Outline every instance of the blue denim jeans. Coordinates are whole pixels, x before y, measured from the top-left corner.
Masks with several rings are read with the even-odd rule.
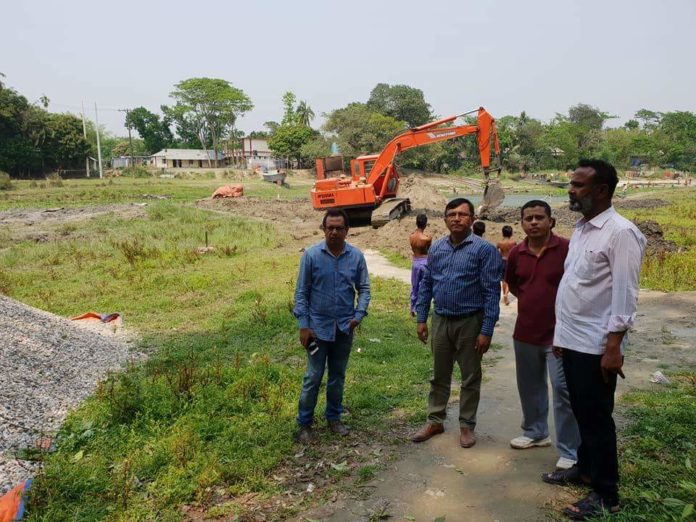
[[[328,364],[328,375],[326,389],[326,405],[325,416],[327,420],[339,420],[343,410],[342,404],[346,369],[352,345],[352,334],[347,335],[337,329],[335,336],[335,341],[331,342],[317,339],[318,351],[313,355],[307,354],[307,367],[299,400],[297,422],[301,427],[312,424],[319,391],[325,369]]]

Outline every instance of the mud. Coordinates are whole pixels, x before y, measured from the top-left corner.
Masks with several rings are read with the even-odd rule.
[[[651,220],[645,221],[636,221],[636,225],[646,238],[647,239],[646,254],[649,255],[658,255],[670,252],[676,252],[680,251],[680,247],[677,246],[675,242],[663,238],[663,231],[660,225],[656,222]]]

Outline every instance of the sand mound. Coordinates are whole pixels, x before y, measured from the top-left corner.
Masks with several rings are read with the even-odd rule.
[[[437,190],[437,188],[427,183],[422,177],[416,176],[401,177],[401,183],[398,196],[410,198],[412,210],[433,210],[442,212],[448,200],[444,195]]]

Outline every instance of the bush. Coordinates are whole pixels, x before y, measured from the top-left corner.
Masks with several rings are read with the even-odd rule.
[[[63,185],[63,181],[61,176],[57,173],[52,173],[48,175],[47,174],[46,178],[49,187],[62,187]]]
[[[11,180],[9,174],[8,174],[4,172],[0,171],[0,190],[9,190],[13,188]]]
[[[128,167],[123,170],[123,175],[130,176],[134,178],[150,178],[151,175],[147,168],[141,165],[136,165],[138,166]]]

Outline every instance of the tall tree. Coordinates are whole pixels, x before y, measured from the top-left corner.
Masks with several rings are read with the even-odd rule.
[[[50,114],[47,123],[47,131],[45,141],[42,146],[45,165],[60,169],[83,167],[85,158],[88,154],[90,147],[84,137],[81,119],[69,114]]]
[[[145,145],[145,149],[151,154],[156,153],[165,148],[171,147],[173,143],[174,139],[169,126],[168,119],[161,120],[159,116],[155,114],[143,107],[137,107],[128,113],[126,119],[126,127],[130,127],[135,129],[143,140]]]
[[[306,101],[300,101],[296,109],[296,115],[298,123],[307,127],[310,127],[311,121],[314,119],[315,115],[311,107],[307,103]]]
[[[297,121],[297,114],[295,109],[296,97],[294,93],[289,91],[284,93],[282,98],[284,110],[283,118],[280,125],[294,125]]]
[[[175,105],[168,109],[169,114],[177,124],[177,128],[191,129],[196,135],[203,149],[207,151],[208,143],[211,143],[216,167],[217,165],[220,139],[226,137],[233,129],[237,118],[253,108],[253,104],[247,95],[241,90],[232,86],[230,82],[221,79],[207,78],[191,78],[178,83],[169,96],[175,100]]]
[[[580,103],[569,108],[568,113],[568,119],[571,123],[589,130],[601,130],[607,120],[617,117],[604,112],[597,108],[584,103]]]
[[[271,135],[276,131],[280,124],[274,121],[267,121],[263,124],[268,130],[269,134],[271,134]]]
[[[336,136],[336,140],[341,150],[346,156],[355,157],[360,155],[379,152],[389,140],[406,128],[406,123],[372,110],[364,103],[352,103],[345,107],[335,110],[329,114],[323,127],[325,131]]]
[[[598,151],[602,138],[602,131],[606,121],[616,117],[604,112],[597,108],[584,103],[580,103],[569,108],[567,116],[557,114],[555,120],[557,122],[567,121],[571,126],[570,129],[575,137],[578,152],[580,156],[588,157],[595,155]]]
[[[391,85],[380,82],[371,92],[367,105],[372,110],[401,121],[405,121],[411,127],[419,126],[431,120],[433,116],[431,111],[431,107],[425,100],[422,90],[405,85]]]
[[[303,146],[312,140],[317,133],[307,126],[296,124],[289,125],[280,125],[268,141],[269,148],[278,156],[296,159],[300,166],[303,160],[301,152]]]
[[[642,108],[635,113],[634,117],[641,122],[642,122],[643,128],[651,130],[657,127],[660,123],[662,113]]]

